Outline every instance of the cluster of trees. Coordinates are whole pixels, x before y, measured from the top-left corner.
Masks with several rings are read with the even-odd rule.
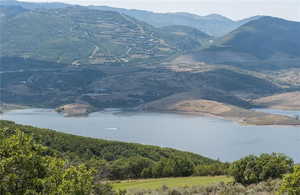
[[[234,162],[230,167],[230,173],[234,178],[236,182],[246,185],[257,183],[271,179],[281,178],[285,174],[291,172],[294,164],[292,159],[288,157],[283,154],[277,153],[271,154],[261,154],[260,156],[250,155],[246,157]]]
[[[273,153],[271,154],[262,154],[259,156],[250,155],[235,162],[230,165],[229,169],[229,173],[234,177],[235,181],[244,185],[255,184],[262,182],[269,181],[275,179],[281,179],[278,190],[280,194],[295,195],[300,195],[300,166],[294,164],[292,159],[283,154],[277,153]]]
[[[190,160],[186,158],[178,157],[163,158],[158,161],[154,161],[143,157],[135,156],[137,157],[123,158],[110,162],[103,160],[91,160],[86,163],[91,167],[95,168],[97,171],[98,178],[101,179],[107,178],[113,180],[131,179],[144,178],[151,178],[172,177],[197,176],[207,176],[226,175],[229,164],[221,163],[215,163],[211,165],[196,165]]]

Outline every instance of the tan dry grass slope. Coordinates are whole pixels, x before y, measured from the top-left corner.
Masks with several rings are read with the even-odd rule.
[[[288,92],[290,93],[275,94],[277,95],[269,96],[265,97],[254,100],[254,103],[261,106],[275,109],[294,110],[299,110],[300,108],[300,92]]]
[[[189,114],[205,116],[211,116],[223,118],[227,120],[235,121],[245,125],[300,125],[300,121],[295,118],[281,115],[271,114],[250,110],[212,100],[205,99],[195,96],[195,93],[182,93],[163,98],[163,99],[151,102],[144,105],[140,108],[146,111],[151,111],[172,112],[184,114]]]

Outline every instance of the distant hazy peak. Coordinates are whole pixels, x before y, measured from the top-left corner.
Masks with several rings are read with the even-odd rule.
[[[300,23],[300,22],[292,21],[277,17],[269,16],[261,16],[255,21],[278,21],[290,23],[290,22],[299,23]]]
[[[210,14],[202,17],[204,18],[216,20],[231,21],[232,21],[232,20],[222,15],[218,14]]]
[[[258,16],[255,18],[254,16],[253,19],[243,24],[241,24],[241,28],[243,28],[245,26],[252,26],[256,27],[260,26],[264,27],[273,26],[276,28],[280,26],[277,25],[291,25],[296,26],[300,25],[300,22],[292,21],[276,17],[270,16]]]
[[[257,19],[248,22],[242,25],[238,28],[230,33],[226,35],[219,41],[214,44],[223,46],[218,48],[223,51],[225,50],[229,50],[234,52],[245,53],[260,59],[283,59],[283,56],[296,57],[300,57],[300,39],[298,38],[300,33],[300,22],[296,22],[283,19],[275,17],[267,16],[262,16]]]
[[[242,19],[237,21],[238,23],[242,25],[254,20],[256,20],[262,17],[265,17],[262,15],[256,15],[258,16],[254,16],[247,18]]]

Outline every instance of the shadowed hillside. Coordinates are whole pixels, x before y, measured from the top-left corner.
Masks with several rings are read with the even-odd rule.
[[[300,22],[294,22],[272,17],[261,17],[243,25],[230,33],[219,39],[214,41],[209,48],[196,52],[190,55],[194,60],[202,62],[218,64],[225,64],[248,70],[253,70],[261,72],[266,71],[281,70],[298,67],[300,66],[300,43],[298,36],[300,33]]]
[[[271,58],[273,56],[278,55],[294,57],[300,57],[300,41],[298,37],[300,33],[300,23],[272,17],[261,17],[242,26],[236,30],[223,37],[218,44],[232,51],[239,52],[247,53],[261,59]]]

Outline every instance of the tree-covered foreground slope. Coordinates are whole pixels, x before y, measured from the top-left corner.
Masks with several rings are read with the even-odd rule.
[[[47,129],[44,129],[28,126],[19,125],[9,121],[0,121],[0,129],[6,129],[13,130],[17,129],[33,137],[35,141],[49,148],[52,152],[58,156],[68,159],[73,162],[85,162],[93,166],[97,166],[99,169],[99,177],[104,178],[116,179],[157,177],[180,176],[188,176],[192,175],[196,166],[205,165],[215,165],[217,175],[224,173],[221,167],[225,167],[226,165],[218,161],[214,160],[195,154],[176,150],[168,148],[162,148],[155,146],[150,146],[138,144],[103,140],[78,136],[62,133]]]
[[[127,158],[137,156],[147,158],[154,161],[158,161],[162,158],[166,158],[180,156],[192,159],[194,163],[199,164],[203,163],[208,165],[217,161],[195,154],[172,149],[168,148],[163,148],[155,146],[151,146],[138,144],[104,140],[85,137],[79,136],[58,132],[53,130],[45,129],[30,126],[18,125],[13,122],[0,120],[0,128],[19,129],[27,134],[32,135],[35,140],[44,145],[57,151],[71,156],[73,155],[79,157],[79,159],[89,159],[95,157],[102,159],[109,160],[116,160],[122,158]]]

